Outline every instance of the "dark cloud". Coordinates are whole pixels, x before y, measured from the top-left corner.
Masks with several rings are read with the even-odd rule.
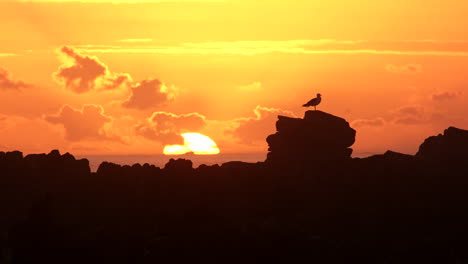
[[[353,127],[359,128],[360,127],[380,127],[385,125],[385,121],[383,118],[379,117],[378,118],[372,119],[362,119],[354,120],[351,125]]]
[[[462,94],[462,92],[458,91],[441,91],[443,92],[433,93],[431,97],[433,101],[446,101],[454,99],[460,97]]]
[[[0,69],[0,89],[8,90],[9,89],[16,90],[22,88],[28,88],[32,87],[32,85],[24,82],[22,81],[15,81],[10,78],[9,74],[5,69],[1,68]]]
[[[173,88],[169,88],[160,81],[156,79],[149,79],[135,85],[131,89],[131,94],[129,98],[122,105],[123,107],[142,110],[150,109],[156,107],[163,105],[175,98],[175,92]]]
[[[414,116],[422,116],[425,110],[423,106],[417,105],[411,105],[409,106],[405,106],[398,109],[397,109],[396,113],[403,115]]]
[[[257,106],[254,110],[255,117],[246,118],[242,118],[234,121],[238,123],[238,127],[232,130],[225,131],[228,134],[232,134],[235,138],[239,139],[240,143],[247,144],[253,144],[257,142],[265,142],[266,137],[270,134],[275,132],[275,124],[277,120],[277,115],[295,116],[291,112],[280,109]]]
[[[60,49],[61,53],[65,55],[67,58],[72,60],[72,65],[67,64],[60,66],[58,70],[54,75],[56,79],[68,89],[77,93],[84,93],[94,89],[114,89],[132,80],[128,74],[118,74],[110,73],[106,65],[101,62],[96,58],[79,54],[73,49],[65,46]]]
[[[112,121],[111,117],[105,115],[102,106],[96,105],[84,105],[81,110],[75,109],[65,104],[61,109],[57,115],[46,116],[45,120],[53,124],[61,124],[65,129],[65,139],[71,141],[77,141],[87,139],[117,139],[106,134],[103,128],[105,124]]]
[[[174,86],[168,87],[158,79],[148,79],[138,83],[132,83],[132,79],[129,74],[121,73],[113,73],[109,71],[107,66],[94,57],[82,55],[77,52],[73,49],[68,47],[62,47],[60,51],[72,62],[59,67],[59,69],[54,75],[57,81],[62,84],[68,89],[76,93],[84,93],[93,90],[110,90],[122,87],[130,88],[131,94],[126,100],[121,103],[123,107],[131,109],[145,110],[157,107],[165,104],[173,100],[177,94],[177,90]]]
[[[422,71],[422,66],[418,64],[410,64],[398,66],[396,65],[388,64],[385,69],[389,72],[393,73],[404,74],[414,74],[421,73]]]
[[[404,117],[399,117],[394,120],[395,125],[396,124],[405,125],[416,125],[420,124],[425,123],[426,119],[425,121],[424,119],[412,116],[402,116]]]
[[[434,110],[423,106],[418,104],[412,105],[406,105],[391,111],[389,111],[389,115],[385,118],[379,117],[372,119],[359,119],[352,122],[351,125],[356,128],[363,127],[380,127],[385,126],[389,124],[404,125],[418,125],[429,124],[438,121],[444,120],[447,118],[440,113],[434,112]]]
[[[131,80],[131,76],[128,74],[113,74],[110,76],[106,76],[106,77],[102,79],[100,88],[106,90],[112,90],[117,88],[123,85],[127,85],[129,84]]]
[[[206,126],[206,119],[204,116],[197,113],[193,113],[181,115],[177,115],[172,113],[160,112],[155,112],[150,118],[143,123],[138,125],[135,132],[139,135],[151,140],[159,142],[167,145],[184,144],[184,140],[180,133],[189,132],[196,132]]]
[[[413,125],[425,123],[429,120],[427,111],[426,110],[423,106],[417,105],[408,105],[410,106],[405,106],[400,108],[395,111],[393,117],[394,117],[393,121],[395,124],[408,125]]]
[[[4,124],[7,120],[7,116],[3,115],[0,114],[0,128],[3,128]]]

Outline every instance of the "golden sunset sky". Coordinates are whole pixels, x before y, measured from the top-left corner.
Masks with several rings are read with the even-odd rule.
[[[355,153],[383,152],[388,149],[414,154],[424,138],[440,133],[449,126],[468,128],[467,88],[468,82],[468,2],[456,0],[309,0],[137,1],[10,1],[0,0],[0,151],[20,149],[25,152],[46,152],[54,148],[82,155],[101,154],[161,154],[165,145],[183,143],[181,133],[194,132],[206,135],[216,142],[222,153],[263,152],[267,151],[266,136],[274,132],[277,114],[302,117],[305,109],[300,106],[320,92],[324,98],[318,109],[345,118],[357,132]]]

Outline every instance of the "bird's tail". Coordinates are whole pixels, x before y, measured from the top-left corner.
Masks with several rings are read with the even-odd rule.
[[[305,107],[308,107],[310,105],[307,104],[305,104],[301,106]]]

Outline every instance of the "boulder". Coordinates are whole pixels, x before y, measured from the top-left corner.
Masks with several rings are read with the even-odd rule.
[[[193,164],[191,160],[183,159],[170,159],[168,163],[167,162],[164,168],[165,170],[172,171],[184,172],[191,171],[193,168]]]
[[[321,111],[306,111],[304,118],[294,118],[282,116],[278,116],[278,120],[276,124],[277,132],[266,139],[269,146],[269,151],[267,159],[267,163],[272,164],[294,164],[303,163],[331,161],[340,161],[350,159],[352,152],[351,146],[354,144],[355,140],[356,131],[350,127],[348,122],[344,119]]]
[[[440,134],[437,136],[433,136],[426,139],[420,146],[419,150],[416,155],[416,158],[419,160],[436,161],[445,162],[455,161],[454,162],[464,161],[468,161],[468,130],[465,130],[453,127],[450,127],[444,131],[444,134]]]

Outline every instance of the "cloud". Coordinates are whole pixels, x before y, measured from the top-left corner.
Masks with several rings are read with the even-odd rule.
[[[387,64],[385,68],[388,72],[400,74],[414,74],[421,73],[422,71],[422,66],[418,64],[410,64],[398,66],[397,65]]]
[[[0,128],[4,128],[3,127],[7,120],[7,116],[5,115],[0,114]]]
[[[189,132],[196,132],[206,126],[206,117],[197,113],[192,113],[180,115],[163,112],[156,112],[144,122],[136,126],[135,130],[137,134],[147,139],[167,145],[184,145],[184,140],[180,133]]]
[[[148,79],[150,80],[145,80],[131,87],[131,94],[129,98],[122,103],[122,107],[135,109],[144,110],[160,106],[165,104],[173,100],[176,96],[177,90],[174,86],[168,87],[160,81],[156,79]]]
[[[208,3],[215,2],[213,3],[222,2],[226,2],[229,0],[17,0],[20,2],[33,2],[44,3],[65,2],[63,3],[70,2],[95,3],[103,3],[124,4],[146,3],[159,3],[188,2],[196,2],[194,3],[200,2],[204,2]]]
[[[275,132],[275,124],[278,115],[295,116],[292,112],[281,109],[258,106],[254,109],[255,117],[241,118],[234,121],[238,123],[238,126],[231,130],[227,130],[226,133],[232,135],[240,141],[240,143],[247,144],[254,144],[260,142],[264,142],[267,136]]]
[[[109,71],[106,65],[101,62],[95,57],[85,56],[80,54],[73,49],[68,47],[62,47],[60,51],[65,55],[68,62],[65,62],[54,75],[57,81],[62,84],[68,89],[77,93],[84,93],[93,90],[110,90],[122,87],[130,88],[131,94],[128,99],[122,102],[122,106],[126,108],[145,110],[163,105],[175,99],[178,93],[178,89],[174,86],[167,86],[159,80],[155,79],[148,79],[138,83],[132,83],[132,79],[129,74],[121,73],[117,74]]]
[[[8,150],[21,150],[25,152],[34,153],[48,151],[59,148],[64,148],[68,144],[63,139],[63,129],[60,128],[49,123],[42,118],[26,118],[22,116],[12,115],[0,115],[0,133],[1,143],[3,146],[3,151]]]
[[[28,88],[33,87],[33,85],[26,83],[22,81],[16,81],[11,79],[8,72],[5,69],[1,68],[0,69],[0,89],[8,90],[11,89],[15,90],[23,88]]]
[[[405,106],[400,108],[393,112],[393,121],[395,124],[406,125],[415,125],[425,123],[429,121],[430,119],[428,116],[427,110],[422,106],[420,105],[408,105],[410,106]]]
[[[260,82],[254,82],[253,83],[246,85],[240,86],[237,88],[241,91],[248,92],[253,92],[260,91],[262,88],[262,83]]]
[[[45,120],[50,123],[63,125],[65,129],[65,139],[69,141],[77,141],[89,139],[100,140],[106,139],[109,140],[113,140],[118,139],[114,136],[110,136],[104,130],[104,125],[108,123],[112,122],[112,118],[105,115],[102,106],[96,105],[84,105],[81,110],[75,109],[68,105],[64,105],[57,115],[53,115],[45,116]]]
[[[425,120],[422,119],[417,117],[411,116],[405,116],[395,119],[394,122],[395,124],[406,125],[416,125],[425,123]]]
[[[10,53],[0,53],[0,57],[10,57],[15,56],[18,54]]]
[[[96,89],[114,89],[126,83],[131,81],[131,77],[127,74],[117,74],[109,72],[107,66],[94,57],[86,56],[80,54],[73,49],[65,46],[60,49],[61,54],[65,55],[66,61],[64,65],[60,66],[58,70],[54,75],[56,80],[70,90],[76,93],[84,93]]]
[[[423,106],[419,105],[408,105],[410,106],[405,106],[398,109],[396,111],[397,114],[413,116],[422,116],[425,110]]]
[[[122,86],[123,85],[127,85],[130,83],[131,79],[130,75],[121,73],[122,74],[113,74],[104,78],[101,79],[99,83],[100,83],[100,88],[106,90],[112,90]]]
[[[86,92],[95,88],[95,83],[98,78],[104,76],[106,72],[106,66],[100,62],[95,58],[80,55],[72,49],[68,47],[62,47],[60,51],[69,58],[73,59],[73,64],[69,66],[61,66],[56,74],[55,72],[55,77],[61,82],[69,89],[75,92],[80,93]]]
[[[431,98],[433,101],[437,101],[441,102],[442,101],[446,101],[454,99],[460,97],[463,93],[460,91],[442,91],[440,92],[439,92],[432,94]]]
[[[381,127],[385,125],[385,121],[383,118],[379,117],[378,118],[370,119],[362,119],[354,120],[351,124],[352,127],[360,128],[361,127]]]
[[[153,40],[149,38],[133,38],[129,39],[122,39],[117,42],[132,43],[139,43],[148,42],[152,42]]]
[[[126,45],[119,47],[106,47],[89,45],[80,48],[89,52],[108,53],[151,53],[174,54],[224,54],[251,55],[273,53],[306,54],[365,54],[388,55],[415,56],[468,56],[468,41],[414,40],[388,41],[355,40],[310,39],[308,40],[260,41],[207,42],[191,43],[185,43],[178,45],[169,46],[163,45],[143,46],[136,46]]]
[[[424,106],[416,104],[414,105],[409,105],[401,107],[393,111],[390,111],[390,115],[388,119],[391,123],[399,125],[407,125],[414,126],[418,125],[425,126],[423,125],[437,126],[441,127],[448,126],[458,123],[463,122],[463,117],[460,117],[459,114],[447,111],[444,109],[440,110],[429,106]]]

